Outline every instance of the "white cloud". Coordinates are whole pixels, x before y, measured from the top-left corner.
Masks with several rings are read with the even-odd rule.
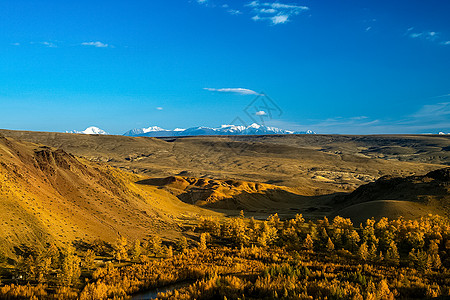
[[[211,7],[219,7],[225,9],[229,13],[235,15],[250,14],[252,20],[257,21],[265,21],[270,23],[273,25],[282,24],[286,23],[291,20],[292,16],[298,15],[303,12],[309,10],[309,7],[295,4],[286,4],[271,0],[266,2],[254,1],[249,2],[246,4],[241,4],[241,7],[231,8],[229,4],[215,5],[213,1],[205,0],[196,0],[197,3],[202,4],[207,4]]]
[[[261,8],[260,10],[259,8],[259,13],[265,13],[272,14],[277,13],[277,10],[276,10],[272,8]]]
[[[260,5],[259,1],[253,1],[249,3],[245,6],[253,7],[256,7],[260,6]]]
[[[272,22],[274,25],[278,24],[282,24],[288,22],[289,16],[287,15],[279,15],[275,16],[271,18]]]
[[[57,46],[57,45],[51,42],[43,42],[39,43],[47,47],[52,48],[56,48]]]
[[[160,111],[163,110],[163,107],[156,107],[156,109]]]
[[[422,33],[411,33],[410,36],[412,38],[417,38],[422,36],[424,34]]]
[[[252,90],[243,88],[204,88],[204,90],[216,92],[229,93],[234,93],[242,95],[260,95],[260,94]]]
[[[264,116],[268,114],[264,111],[259,111],[254,114],[257,116]]]
[[[227,11],[227,12],[233,15],[241,15],[242,13],[240,10],[230,9],[228,10]]]
[[[411,27],[407,29],[406,34],[409,38],[427,40],[433,42],[437,42],[442,45],[450,45],[450,41],[443,41],[440,37],[440,33],[435,31],[430,31],[414,32],[415,27]]]
[[[368,26],[365,30],[366,31],[370,31],[372,28],[372,26]]]
[[[306,6],[295,5],[291,4],[285,4],[278,2],[266,2],[252,1],[245,6],[252,7],[253,12],[257,14],[251,18],[255,21],[268,20],[274,25],[282,24],[287,23],[292,16],[297,15],[310,9]],[[261,18],[260,14],[266,15]]]
[[[85,42],[81,43],[81,45],[86,46],[92,46],[98,48],[104,48],[111,47],[110,45],[103,43],[99,41],[95,41],[97,42]]]

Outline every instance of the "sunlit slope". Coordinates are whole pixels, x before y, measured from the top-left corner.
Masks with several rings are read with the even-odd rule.
[[[175,234],[178,229],[176,218],[181,217],[192,218],[207,211],[185,204],[169,193],[150,186],[137,185],[133,182],[145,179],[141,176],[124,172],[109,166],[95,163],[74,156],[64,151],[29,143],[24,143],[0,136],[0,245],[5,248],[20,244],[44,244],[48,242],[62,243],[80,239],[87,241],[98,239],[113,241],[121,234],[130,239],[143,238],[153,233]]]

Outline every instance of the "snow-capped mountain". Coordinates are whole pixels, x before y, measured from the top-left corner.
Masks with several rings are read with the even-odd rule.
[[[97,127],[92,126],[90,127],[89,127],[83,131],[75,131],[77,130],[70,131],[66,131],[66,133],[82,134],[95,135],[107,135],[109,134],[105,131]]]
[[[126,136],[135,136],[158,137],[194,136],[217,135],[259,135],[282,134],[314,134],[316,133],[310,130],[303,132],[297,132],[261,125],[254,123],[249,126],[223,125],[218,128],[202,127],[195,127],[184,129],[177,128],[173,130],[168,130],[155,126],[147,128],[135,129],[129,131],[124,134]]]

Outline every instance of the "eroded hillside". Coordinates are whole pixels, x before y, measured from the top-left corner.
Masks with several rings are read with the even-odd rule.
[[[144,177],[119,170],[109,166],[88,161],[61,150],[35,144],[20,142],[0,136],[0,214],[1,224],[0,237],[2,248],[11,250],[12,246],[23,244],[43,245],[48,242],[60,244],[78,240],[91,241],[99,239],[111,242],[122,235],[132,240],[137,238],[144,239],[151,234],[164,232],[163,236],[178,235],[177,218],[194,218],[200,214],[210,213],[198,208],[185,204],[169,193],[150,186],[136,185],[135,182],[142,180]]]

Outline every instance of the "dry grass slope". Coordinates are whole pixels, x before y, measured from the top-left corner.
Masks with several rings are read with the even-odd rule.
[[[131,240],[138,238],[142,239],[153,233],[161,233],[168,238],[179,234],[178,218],[195,218],[199,215],[214,214],[199,208],[185,204],[169,193],[150,186],[138,185],[134,183],[144,179],[144,177],[119,170],[104,164],[100,164],[76,157],[64,151],[35,144],[20,142],[0,136],[0,221],[0,244],[4,251],[9,251],[12,247],[23,243],[43,245],[48,242],[54,242],[58,244],[67,243],[77,239],[88,241],[99,239],[112,242],[121,234]]]

